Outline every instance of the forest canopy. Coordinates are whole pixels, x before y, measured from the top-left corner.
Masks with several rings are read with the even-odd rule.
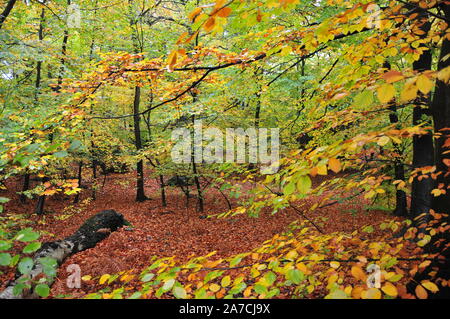
[[[0,1],[0,298],[200,298],[240,298],[423,299],[449,297],[450,127],[450,1],[444,0],[227,0],[6,0]]]

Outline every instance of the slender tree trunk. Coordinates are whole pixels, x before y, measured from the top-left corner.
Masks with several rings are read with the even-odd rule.
[[[141,117],[140,112],[141,90],[140,86],[136,86],[135,90],[133,106],[133,112],[135,143],[135,145],[138,152],[143,148],[142,143],[141,131],[140,124]],[[144,184],[144,160],[138,161],[136,169],[137,169],[136,194],[136,201],[142,202],[148,199],[145,195]],[[132,35],[132,40],[135,53],[140,53],[143,51],[142,42],[139,41],[139,35],[137,29],[133,29]],[[133,0],[129,0],[129,15],[130,27],[135,28],[139,21],[139,17],[135,18],[136,14],[133,9]]]
[[[44,209],[46,197],[45,195],[40,195],[42,196],[39,196],[37,204],[35,211],[36,214],[39,215],[43,215],[44,213]],[[44,182],[48,179],[43,179],[43,183]]]
[[[428,220],[428,214],[432,204],[432,196],[431,192],[435,184],[433,180],[430,176],[415,178],[412,183],[411,204],[410,216],[413,218],[424,214],[424,221]],[[431,133],[419,136],[414,136],[413,141],[413,168],[416,169],[424,167],[430,167],[434,166],[434,152],[433,137]],[[429,104],[429,96],[422,95],[416,99],[418,104],[415,106],[413,112],[413,124],[417,125],[430,122],[429,113],[429,108],[424,108],[423,105]],[[425,50],[419,58],[413,65],[414,70],[421,72],[431,69],[432,55],[430,50]],[[428,19],[428,14],[421,12],[418,18],[422,24],[420,28],[424,33],[421,37],[426,37],[431,26],[431,24]]]
[[[3,24],[5,21],[7,17],[8,17],[14,6],[17,1],[18,0],[9,0],[5,8],[1,14],[0,17],[0,29],[2,28]]]
[[[139,111],[140,113],[140,108],[141,88],[137,86],[136,85],[135,89],[133,108],[134,117],[133,115],[134,122],[134,126],[135,144],[136,148],[139,152],[142,148],[142,144],[140,124],[140,118]],[[144,183],[144,164],[143,160],[139,160],[137,164],[137,168],[136,201],[141,202],[145,201],[148,198],[145,196]]]
[[[38,102],[41,85],[42,62],[43,61],[38,61],[36,67],[35,93],[35,97],[34,97],[36,105]],[[38,37],[41,42],[44,38],[43,31],[45,19],[45,10],[44,7],[41,11],[40,19],[40,23],[38,33]],[[22,193],[29,190],[30,182],[30,175],[31,174],[27,173],[24,176],[24,180],[22,189]],[[21,194],[20,199],[21,203],[25,203],[27,198],[24,194]]]
[[[394,215],[399,216],[408,216],[407,201],[407,197],[405,191],[397,189],[396,192],[396,206],[393,212]],[[395,158],[394,169],[394,176],[395,180],[405,181],[405,172],[404,165],[401,159],[403,154],[399,144],[393,143],[399,156]],[[389,104],[390,113],[389,118],[391,124],[395,124],[399,123],[399,120],[395,100],[392,100]],[[386,62],[383,67],[389,70],[391,69],[390,63]]]
[[[60,71],[59,72],[57,81],[57,85],[55,89],[56,92],[60,92],[63,79],[63,75],[65,70],[66,57],[67,53],[67,48],[69,36],[69,32],[67,28],[64,31],[61,53],[62,56],[60,61],[61,61]],[[71,4],[71,0],[67,0],[67,5],[70,6]]]
[[[78,187],[81,188],[82,184],[82,174],[83,162],[81,161],[79,162],[78,171],[78,177],[77,175],[78,183]],[[74,204],[78,203],[80,198],[80,192],[78,192],[75,197],[74,200]]]
[[[35,88],[35,103],[38,103],[41,85],[42,75],[41,76],[42,70],[42,61],[38,61],[36,71],[37,71],[36,75]],[[46,197],[45,195],[41,195],[38,199],[37,205],[35,210],[36,214],[40,215],[44,215],[44,209]],[[42,8],[40,18],[40,24],[38,34],[39,39],[41,42],[44,38],[43,32],[45,20],[45,10],[46,9]],[[49,179],[44,177],[41,182],[44,183]],[[53,135],[50,135],[50,141],[54,140],[53,139]],[[24,186],[25,189],[25,183]]]
[[[397,189],[396,192],[396,206],[393,213],[397,216],[408,216],[407,201],[407,197],[405,191]],[[405,181],[405,171],[403,162],[401,161],[402,153],[401,149],[399,144],[395,143],[394,145],[397,150],[399,154],[398,158],[395,159],[394,170],[394,176],[395,180]],[[395,104],[390,105],[391,112],[390,116],[390,123],[394,124],[399,122],[398,116]]]
[[[30,175],[31,174],[27,173],[24,175],[23,182],[22,192],[28,191],[30,186]],[[20,196],[20,202],[25,203],[27,198],[25,194],[22,193]]]
[[[162,203],[163,207],[167,207],[167,202],[165,190],[164,177],[163,175],[159,175],[159,180],[160,184],[161,194]]]
[[[194,184],[195,184],[198,196],[198,203],[199,211],[203,213],[204,211],[204,204],[203,193],[201,188],[200,181],[198,175],[198,171],[197,164],[195,161],[194,151],[195,149],[195,143],[193,143],[192,146],[191,161],[192,159],[192,170],[194,177]],[[193,115],[192,118],[192,123],[194,129],[195,118],[195,115]],[[196,99],[195,95],[194,94],[194,103]],[[189,194],[187,192],[187,198],[189,198]],[[189,186],[187,186],[187,189],[189,189]]]

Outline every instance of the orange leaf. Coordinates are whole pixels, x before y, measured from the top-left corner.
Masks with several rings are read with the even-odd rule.
[[[392,71],[389,71],[384,74],[383,75],[384,80],[388,83],[393,83],[402,80],[404,77],[402,73],[398,71],[394,70],[390,70]]]
[[[225,18],[229,16],[231,14],[232,10],[232,9],[228,7],[224,7],[226,8],[223,8],[217,12],[217,16],[220,17]]]
[[[339,160],[334,158],[330,158],[332,159],[329,159],[329,164],[328,162],[329,167],[333,172],[338,173],[340,170],[341,172],[341,164]]]
[[[215,24],[215,19],[214,17],[210,17],[206,22],[204,26],[204,29],[209,32],[210,31],[214,28]]]
[[[364,281],[366,280],[366,275],[363,270],[359,267],[355,266],[353,266],[351,270],[351,273],[354,278]]]
[[[416,296],[420,299],[426,299],[428,298],[428,294],[426,290],[420,285],[417,285],[415,289]]]

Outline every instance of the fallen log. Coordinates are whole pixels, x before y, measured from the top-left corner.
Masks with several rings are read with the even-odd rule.
[[[128,224],[121,214],[113,210],[105,210],[88,219],[74,234],[62,240],[44,243],[40,249],[35,254],[33,258],[34,266],[28,275],[17,275],[15,280],[0,294],[0,299],[32,299],[39,298],[37,294],[33,291],[33,288],[24,290],[18,295],[15,295],[13,291],[15,286],[20,282],[25,280],[32,283],[36,279],[41,278],[44,274],[44,265],[40,262],[41,258],[53,258],[56,262],[58,266],[62,264],[67,257],[84,250],[95,247],[96,244],[108,237],[110,233],[123,226]],[[49,286],[53,283],[54,278],[47,278],[47,283]]]

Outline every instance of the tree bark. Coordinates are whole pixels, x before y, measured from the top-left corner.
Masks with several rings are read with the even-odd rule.
[[[8,17],[14,6],[17,1],[18,0],[9,0],[5,8],[1,14],[0,17],[0,29],[2,28],[3,24],[5,21],[7,17]]]
[[[140,106],[141,88],[136,85],[135,90],[133,107],[134,117],[133,115],[134,121],[134,125],[135,145],[137,150],[140,151],[142,148],[142,144],[140,124],[140,117],[139,112]],[[139,160],[137,164],[137,169],[136,192],[136,201],[142,202],[148,199],[145,194],[144,185],[144,164],[143,160]]]
[[[412,183],[411,204],[411,209],[410,214],[412,218],[425,214],[425,218],[423,221],[427,220],[432,203],[432,192],[435,183],[429,175],[427,178],[414,178]],[[413,169],[425,167],[430,167],[434,166],[434,152],[433,137],[431,133],[413,137]],[[413,124],[418,125],[424,122],[431,122],[429,117],[430,113],[429,108],[423,108],[420,104],[429,104],[429,96],[421,95],[417,100],[418,105],[413,108]],[[430,50],[426,50],[422,54],[419,59],[413,63],[413,69],[420,72],[431,69],[432,55]],[[422,24],[420,28],[424,33],[421,37],[426,37],[431,26],[427,12],[421,12],[418,18]]]
[[[397,189],[396,192],[396,206],[394,210],[393,214],[397,216],[408,216],[407,201],[407,197],[405,191]],[[400,145],[396,143],[394,143],[400,158],[399,158],[395,158],[394,171],[394,176],[395,180],[399,180],[404,181],[405,179],[405,171],[403,163],[400,159],[402,156],[401,152]],[[390,119],[390,123],[394,124],[399,122],[398,116],[395,104],[390,105],[391,110]]]
[[[82,176],[83,162],[81,161],[79,162],[78,171],[78,177],[77,175],[78,183],[78,187],[81,188],[82,186]],[[74,200],[74,204],[78,203],[80,198],[80,192],[78,192],[75,197]]]
[[[90,218],[72,235],[62,240],[44,243],[41,249],[33,256],[34,266],[29,275],[31,281],[44,273],[43,266],[40,262],[40,259],[49,257],[55,259],[58,266],[62,264],[67,257],[84,250],[95,247],[97,243],[108,237],[110,233],[127,224],[127,222],[121,214],[113,210],[105,210]],[[23,276],[19,277],[5,289],[0,295],[0,299],[29,299],[38,298],[37,294],[32,289],[17,296],[13,292],[14,287]],[[50,286],[53,282],[55,278],[48,278],[46,283]]]
[[[432,108],[434,124],[434,129],[436,134],[442,134],[436,140],[436,162],[437,172],[440,173],[437,178],[437,186],[447,192],[434,198],[432,207],[437,212],[449,214],[450,210],[450,147],[444,143],[450,138],[450,87],[449,83],[438,80],[437,81],[432,103]],[[450,66],[450,60],[448,57],[450,53],[450,41],[444,37],[438,64],[438,71],[442,70]],[[441,4],[441,7],[444,12],[446,17],[450,20],[450,5]]]
[[[61,65],[57,81],[57,85],[55,89],[56,92],[60,92],[62,84],[65,65],[67,52],[67,48],[69,36],[69,32],[67,28],[64,31],[61,53],[62,57],[61,58]],[[67,5],[70,6],[71,4],[71,0],[67,0]]]

